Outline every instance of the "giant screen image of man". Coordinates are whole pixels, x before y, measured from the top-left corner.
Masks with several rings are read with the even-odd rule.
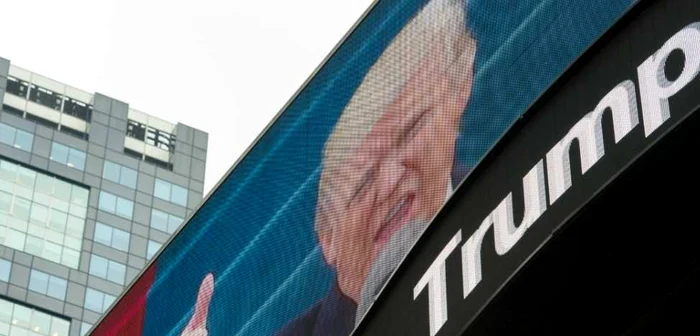
[[[370,70],[346,107],[324,147],[323,168],[320,179],[314,226],[325,262],[335,270],[336,282],[325,298],[280,330],[279,335],[346,335],[350,333],[377,291],[451,193],[451,174],[460,120],[471,94],[476,43],[467,29],[464,0],[430,0],[394,39]],[[181,335],[207,335],[206,325],[210,300],[214,292],[214,275],[208,274],[200,284],[193,315]]]

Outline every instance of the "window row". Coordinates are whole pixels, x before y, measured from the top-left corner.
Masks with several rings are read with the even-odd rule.
[[[8,76],[6,92],[41,105],[64,113],[88,122],[90,122],[93,109],[92,105],[47,89],[10,76]]]
[[[115,301],[116,297],[91,288],[87,288],[85,297],[84,306],[85,308],[98,313],[102,313],[106,311],[111,305]]]
[[[82,171],[85,169],[86,153],[80,150],[63,145],[53,141],[50,157],[51,160],[68,166]]]
[[[0,335],[19,336],[69,336],[70,321],[45,313],[29,307],[0,298]]]
[[[169,152],[174,152],[175,144],[175,135],[155,128],[133,120],[129,119],[127,123],[127,130],[126,135],[128,136],[144,142],[149,145],[162,149]]]
[[[32,269],[30,273],[29,286],[29,290],[63,301],[65,300],[67,285],[67,280],[61,278],[56,276],[45,273]]]
[[[133,201],[123,198],[117,196],[106,192],[101,190],[98,205],[99,209],[116,215],[121,217],[127,219],[131,220],[133,216],[133,211],[134,205]]]
[[[0,244],[73,268],[77,268],[81,248],[89,194],[87,189],[13,163],[0,159]]]
[[[175,232],[179,226],[183,223],[184,219],[152,208],[152,214],[150,224],[151,227],[157,230],[163,231],[171,234]]]
[[[156,178],[155,183],[154,192],[154,196],[163,200],[167,201],[186,207],[187,203],[188,194],[187,189],[175,184],[165,181]]]
[[[115,163],[110,161],[105,161],[103,168],[103,178],[110,181],[123,185],[130,188],[135,189],[137,181],[137,176],[138,174],[136,170]]]
[[[130,241],[130,234],[125,231],[97,222],[95,227],[94,240],[96,242],[116,249],[124,252],[128,252],[129,245]]]
[[[16,128],[0,122],[0,142],[9,146],[25,151],[30,152],[32,148],[33,142],[33,134]]]
[[[90,261],[89,272],[90,274],[110,281],[124,286],[125,281],[126,271],[126,267],[125,265],[112,260],[107,259],[93,254]]]

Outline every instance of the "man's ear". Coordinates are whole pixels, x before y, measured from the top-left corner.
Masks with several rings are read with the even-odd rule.
[[[326,263],[331,266],[334,266],[336,259],[336,252],[335,245],[333,241],[333,229],[327,229],[323,230],[317,231],[317,233],[322,252]]]

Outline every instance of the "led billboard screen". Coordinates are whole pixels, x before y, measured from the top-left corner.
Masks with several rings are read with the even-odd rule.
[[[631,6],[632,0],[503,1],[483,0],[383,0],[377,2],[285,108],[106,317],[94,328],[94,334],[155,335],[345,335],[352,331],[388,278],[457,186],[463,180],[500,136],[579,54]]]

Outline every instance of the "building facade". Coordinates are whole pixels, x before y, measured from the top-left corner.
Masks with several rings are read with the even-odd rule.
[[[173,124],[130,108],[128,104],[98,93],[91,94],[10,64],[8,60],[0,58],[0,229],[0,335],[27,335],[76,336],[85,334],[202,200],[208,134],[180,123]]]

